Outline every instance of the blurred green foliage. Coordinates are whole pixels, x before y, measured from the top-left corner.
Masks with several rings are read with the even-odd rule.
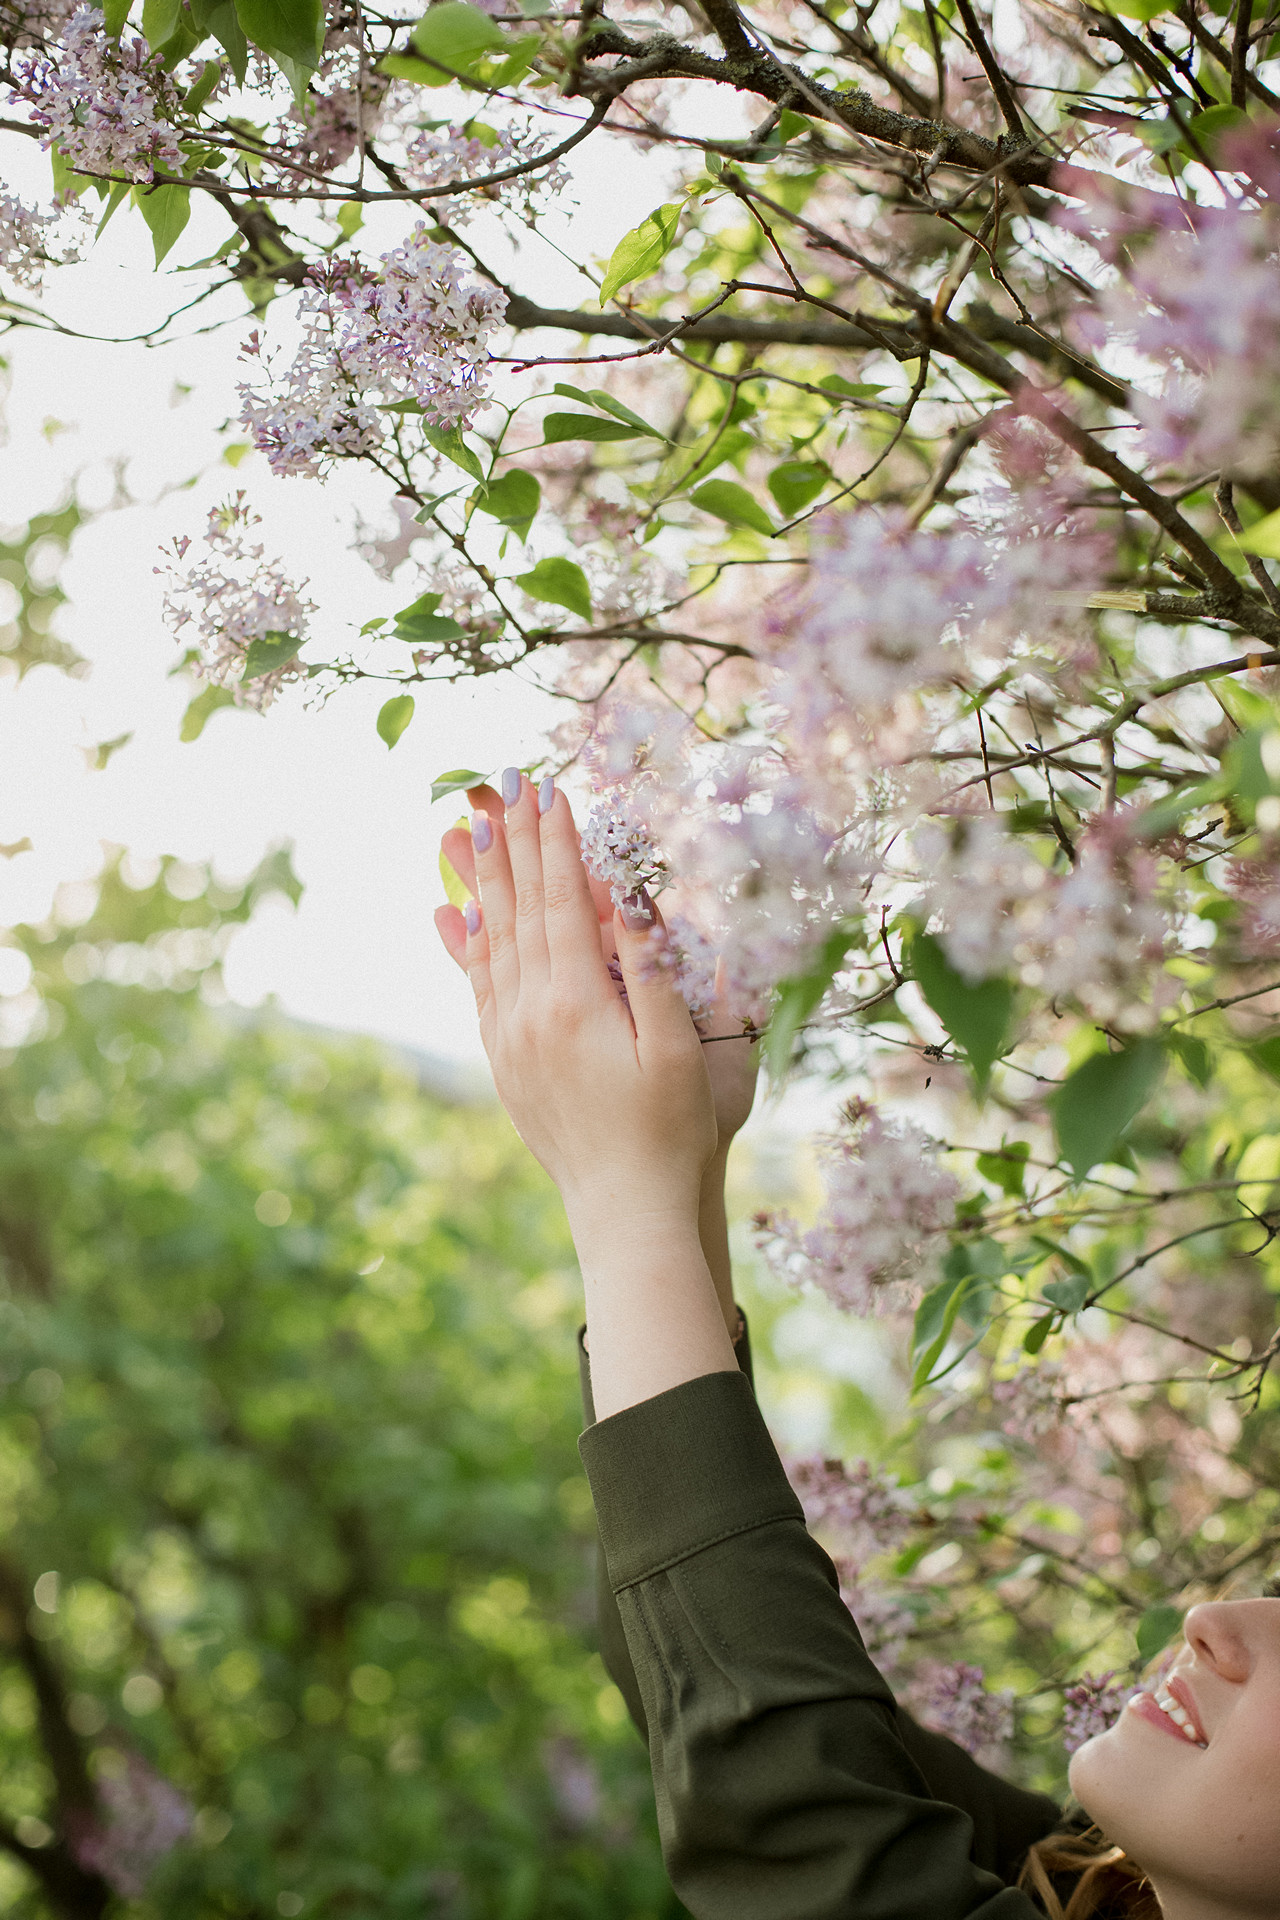
[[[95,894],[66,889],[50,923],[10,933],[34,974],[0,1009],[0,1597],[0,1911],[16,1920],[126,1913],[147,1920],[279,1915],[646,1920],[677,1914],[653,1840],[647,1761],[591,1643],[591,1506],[578,1461],[572,1250],[554,1194],[496,1108],[449,1105],[384,1048],[221,1006],[220,954],[264,892],[297,890],[281,852],[240,887],[173,860],[149,876],[111,857]]]

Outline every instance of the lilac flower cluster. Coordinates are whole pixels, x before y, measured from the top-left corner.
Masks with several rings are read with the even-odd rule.
[[[668,869],[648,823],[631,811],[605,801],[593,806],[580,835],[583,857],[594,878],[608,886],[615,905],[619,906],[643,891],[656,892],[668,883]]]
[[[832,1558],[840,1583],[840,1597],[853,1617],[868,1652],[883,1672],[890,1675],[902,1659],[905,1644],[915,1625],[915,1617],[894,1588],[883,1584],[863,1582],[860,1568],[854,1560],[837,1555]]]
[[[924,1725],[949,1737],[977,1759],[995,1758],[1013,1736],[1015,1697],[1011,1690],[987,1691],[982,1670],[972,1664],[926,1661],[917,1666],[907,1693],[908,1704]]]
[[[329,261],[302,295],[303,338],[290,368],[279,379],[268,364],[263,389],[243,384],[241,420],[278,474],[316,474],[328,460],[373,452],[386,436],[381,407],[411,401],[430,424],[444,428],[465,427],[487,398],[487,341],[505,314],[506,295],[466,278],[467,262],[457,249],[430,239],[427,225],[419,223],[405,242],[382,256],[376,272],[351,259]],[[250,359],[263,356],[256,333],[245,348]]]
[[[1243,956],[1252,959],[1273,959],[1280,955],[1280,864],[1273,860],[1241,860],[1228,861],[1224,890],[1237,905],[1236,944]]]
[[[1155,391],[1135,391],[1131,404],[1145,424],[1152,453],[1191,472],[1220,470],[1241,478],[1271,473],[1280,455],[1280,129],[1273,125],[1240,130],[1222,141],[1224,171],[1242,176],[1242,191],[1223,207],[1197,207],[1183,196],[1146,193],[1139,198],[1102,175],[1087,177],[1083,208],[1062,220],[1088,236],[1117,273],[1079,321],[1081,333],[1094,342],[1126,336],[1151,363],[1159,382]],[[1073,194],[1081,176],[1073,169]]]
[[[509,166],[537,159],[542,137],[531,129],[502,128],[490,145],[456,126],[442,129],[419,128],[406,131],[403,159],[397,168],[407,185],[418,190],[459,182],[464,183],[459,194],[440,197],[432,202],[432,216],[443,225],[460,226],[470,219],[482,203],[499,204],[531,220],[541,196],[562,193],[571,177],[559,162],[470,193],[465,182],[502,171]]]
[[[141,184],[153,181],[156,167],[180,175],[183,157],[172,121],[178,109],[177,87],[138,35],[122,35],[117,43],[106,36],[101,8],[80,6],[67,23],[60,45],[51,53],[20,56],[16,71],[15,95],[28,104],[33,121],[44,131],[44,146],[56,146],[75,170],[98,177],[119,176]]]
[[[193,1824],[192,1808],[180,1791],[155,1771],[139,1754],[112,1755],[120,1764],[97,1781],[98,1811],[71,1838],[71,1850],[82,1869],[100,1874],[121,1898],[132,1901],[141,1897],[156,1863],[190,1834]]]
[[[78,257],[78,250],[74,243],[64,244],[56,255],[50,249],[51,234],[61,224],[58,215],[29,207],[13,194],[0,191],[0,271],[12,282],[30,289],[39,289],[45,269],[52,264],[66,264]]]
[[[886,1122],[875,1108],[862,1103],[854,1114],[854,1131],[829,1143],[821,1161],[826,1196],[816,1224],[804,1232],[786,1215],[760,1217],[759,1243],[774,1269],[792,1285],[814,1284],[844,1310],[861,1315],[913,1305],[919,1293],[918,1277],[928,1258],[929,1240],[952,1226],[959,1187],[951,1174],[937,1164],[928,1136],[910,1122]]]
[[[923,879],[922,903],[931,917],[941,921],[940,937],[952,965],[972,982],[1008,970],[1024,931],[1017,911],[1038,896],[1050,876],[1024,842],[1007,833],[1002,815],[991,811],[947,819],[927,818],[914,831],[910,843]]]
[[[865,1458],[849,1465],[815,1455],[787,1461],[788,1477],[801,1502],[809,1528],[834,1535],[841,1544],[847,1565],[858,1570],[876,1555],[897,1549],[913,1526],[912,1506],[894,1481],[879,1474]]]
[[[278,561],[267,561],[262,544],[249,542],[246,532],[258,522],[240,494],[234,501],[211,512],[204,540],[206,555],[184,572],[171,565],[164,605],[165,616],[176,638],[185,639],[191,626],[201,656],[197,670],[207,680],[232,689],[237,704],[265,711],[287,682],[307,675],[295,658],[247,681],[242,678],[252,642],[281,634],[303,641],[314,605],[285,576]],[[182,536],[174,541],[174,561],[183,563],[191,542]]]
[[[1114,1669],[1101,1674],[1085,1674],[1064,1689],[1063,1744],[1068,1754],[1072,1754],[1087,1741],[1107,1731],[1116,1721],[1133,1691],[1132,1681],[1118,1675]]]

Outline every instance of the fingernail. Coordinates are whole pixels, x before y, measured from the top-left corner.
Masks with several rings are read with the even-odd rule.
[[[481,920],[480,910],[475,900],[469,900],[464,906],[464,918],[468,935],[474,936],[479,932]]]
[[[508,768],[503,771],[501,778],[501,789],[504,802],[507,806],[512,806],[520,799],[522,780],[519,768]]]
[[[653,905],[646,891],[642,891],[623,900],[620,910],[623,923],[628,931],[641,931],[652,926],[655,922]]]
[[[541,781],[538,791],[538,808],[540,814],[545,814],[550,811],[554,803],[555,795],[555,786],[553,777],[547,776]]]
[[[471,831],[474,849],[479,853],[486,853],[492,844],[493,838],[492,822],[484,811],[477,811],[471,815]]]

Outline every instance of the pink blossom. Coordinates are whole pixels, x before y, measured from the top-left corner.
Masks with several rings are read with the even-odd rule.
[[[849,1465],[814,1454],[786,1462],[788,1476],[803,1506],[808,1527],[835,1536],[844,1550],[845,1564],[858,1569],[878,1554],[895,1550],[911,1530],[913,1519],[912,1505],[894,1481],[878,1473],[865,1459]]]
[[[240,494],[232,503],[211,511],[204,539],[205,555],[183,572],[170,565],[164,612],[175,638],[185,639],[190,626],[201,656],[196,671],[214,684],[231,688],[237,704],[264,711],[289,681],[306,677],[306,669],[294,658],[245,682],[243,677],[249,648],[255,640],[284,634],[303,643],[314,605],[286,578],[278,561],[267,561],[262,544],[248,542],[246,532],[258,522]],[[174,542],[174,558],[181,562],[188,543]]]
[[[986,1691],[982,1669],[966,1663],[947,1663],[930,1660],[919,1664],[906,1691],[907,1702],[924,1726],[949,1737],[976,1758],[995,1758],[1013,1736],[1015,1697],[1011,1690]]]
[[[138,35],[122,35],[118,43],[106,37],[102,9],[80,6],[72,16],[53,55],[21,55],[16,70],[16,95],[29,104],[33,121],[45,131],[44,146],[56,145],[75,170],[98,177],[121,175],[134,182],[152,182],[156,166],[180,175],[184,159],[171,121],[179,108],[176,85]]]
[[[1165,990],[1158,971],[1171,931],[1168,915],[1155,897],[1156,865],[1153,857],[1129,838],[1123,817],[1097,819],[1077,844],[1075,866],[1048,886],[1042,898],[1043,912],[1029,932],[1020,971],[1023,981],[1038,988],[1047,998],[1072,997],[1096,1020],[1136,1030],[1150,1024],[1154,1009],[1141,996],[1154,988],[1155,1005]]]
[[[583,858],[595,878],[609,887],[614,904],[619,906],[644,891],[655,892],[667,883],[668,869],[647,822],[605,801],[594,806],[580,834]]]
[[[1242,955],[1251,959],[1272,959],[1280,955],[1280,864],[1267,860],[1231,860],[1227,865],[1224,890],[1238,905],[1236,941]]]
[[[429,423],[445,428],[466,426],[487,397],[487,342],[506,310],[502,292],[466,279],[467,263],[459,250],[432,240],[421,222],[404,243],[383,255],[376,273],[351,259],[329,261],[302,295],[303,340],[288,371],[278,379],[269,365],[263,387],[243,384],[241,420],[279,474],[315,474],[333,458],[365,455],[380,446],[387,432],[380,406],[413,401]],[[248,357],[260,357],[255,336],[246,347]]]
[[[922,900],[931,918],[941,920],[940,937],[951,964],[973,982],[1007,971],[1024,931],[1017,911],[1037,896],[1050,878],[1024,841],[1007,833],[1003,816],[993,812],[960,815],[949,820],[927,819],[913,832],[911,843],[923,881]]]
[[[1107,1731],[1116,1721],[1133,1691],[1133,1682],[1117,1674],[1114,1669],[1101,1674],[1084,1674],[1064,1689],[1063,1743],[1068,1754],[1072,1754],[1087,1741]]]
[[[98,1811],[70,1837],[71,1850],[82,1869],[100,1874],[121,1897],[132,1901],[142,1896],[154,1865],[192,1832],[193,1812],[186,1798],[134,1751],[123,1755],[111,1754],[117,1768],[104,1773],[97,1783]]]
[[[853,1134],[830,1141],[821,1162],[825,1194],[817,1222],[806,1232],[786,1215],[761,1218],[759,1240],[774,1270],[794,1285],[814,1284],[845,1311],[862,1314],[912,1305],[920,1292],[917,1278],[928,1257],[930,1241],[952,1225],[959,1188],[951,1173],[938,1166],[929,1137],[910,1122],[886,1122],[875,1108],[862,1104],[855,1110]]]
[[[1272,472],[1280,452],[1280,206],[1274,193],[1277,129],[1256,128],[1225,150],[1261,191],[1254,204],[1239,196],[1222,208],[1190,208],[1183,198],[1146,193],[1138,203],[1122,187],[1072,169],[1071,188],[1085,203],[1062,221],[1087,234],[1117,272],[1077,324],[1090,340],[1127,336],[1152,365],[1157,386],[1135,389],[1130,404],[1146,425],[1151,452],[1190,471],[1219,470],[1244,477]]]

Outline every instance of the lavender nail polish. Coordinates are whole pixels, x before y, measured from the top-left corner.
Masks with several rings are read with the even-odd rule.
[[[471,815],[471,834],[475,851],[482,854],[488,851],[493,841],[493,828],[487,813],[478,811]]]
[[[554,804],[556,790],[553,777],[547,776],[541,781],[538,791],[538,808],[541,815],[549,812]]]
[[[481,920],[479,907],[474,900],[468,900],[464,908],[464,918],[468,935],[473,937],[479,932]]]
[[[518,768],[508,768],[503,771],[501,778],[501,790],[504,803],[508,806],[512,806],[519,800],[522,788],[522,778]]]
[[[629,931],[642,931],[654,925],[655,919],[653,904],[646,891],[642,889],[639,893],[625,898],[621,904],[620,911],[624,926]]]

